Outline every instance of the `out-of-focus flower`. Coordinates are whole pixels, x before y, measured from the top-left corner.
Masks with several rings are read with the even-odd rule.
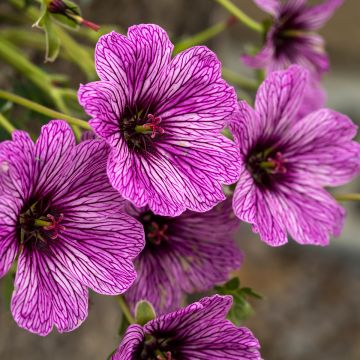
[[[122,293],[130,287],[136,276],[132,260],[138,255],[144,244],[144,236],[141,224],[123,212],[124,201],[108,182],[106,171],[106,161],[109,151],[107,144],[99,140],[85,141],[76,146],[72,129],[64,121],[52,121],[43,128],[35,145],[25,131],[14,131],[13,140],[0,143],[0,277],[6,273],[18,255],[18,260],[14,291],[11,304],[12,313],[18,325],[32,332],[46,336],[55,325],[61,333],[77,328],[87,316],[88,306],[88,287],[99,293],[113,295]]]
[[[299,120],[298,115],[299,108],[303,102],[304,93],[308,79],[308,71],[296,65],[286,70],[271,73],[258,90],[254,110],[244,102],[239,102],[239,107],[230,125],[232,131],[241,152],[242,164],[241,175],[234,194],[233,203],[235,214],[242,220],[253,224],[253,230],[259,234],[262,240],[273,246],[278,246],[287,242],[287,233],[298,242],[302,244],[328,245],[330,234],[339,235],[343,225],[344,211],[322,187],[345,184],[358,174],[360,169],[360,145],[352,140],[356,133],[357,128],[348,117],[329,109],[320,109]]]
[[[139,207],[148,206],[153,213],[165,216],[178,216],[187,209],[204,212],[210,209],[225,198],[221,185],[235,183],[239,175],[239,153],[233,142],[225,138],[221,133],[227,119],[233,112],[236,106],[236,95],[234,89],[221,79],[221,64],[213,52],[205,47],[194,47],[182,52],[171,59],[173,46],[164,30],[155,25],[138,25],[130,28],[127,37],[113,32],[100,38],[96,48],[96,67],[101,80],[81,86],[79,92],[79,100],[92,119],[90,123],[97,135],[108,143],[112,149],[108,160],[107,171],[111,184],[127,199]]]
[[[239,267],[243,256],[233,238],[239,223],[233,212],[231,197],[208,212],[204,213],[196,213],[187,211],[178,217],[164,217],[156,215],[146,208],[136,209],[131,205],[128,212],[143,224],[145,230],[146,244],[144,249],[135,261],[135,266],[138,276],[131,288],[125,294],[127,300],[134,310],[137,302],[144,299],[150,302],[158,313],[165,313],[179,308],[184,294],[208,290],[216,284],[225,282],[229,277],[229,273]]]
[[[259,7],[273,16],[273,20],[267,32],[264,46],[256,56],[245,55],[241,57],[246,65],[255,68],[264,68],[269,72],[276,70],[286,69],[290,64],[298,64],[309,69],[313,75],[317,78],[329,68],[329,62],[325,51],[323,38],[314,32],[324,25],[338,7],[342,4],[343,0],[326,0],[321,4],[314,6],[307,5],[307,0],[286,0],[284,3],[279,0],[253,0]]]
[[[130,325],[116,353],[112,356],[112,360],[168,360],[172,359],[191,360],[216,360],[220,359],[233,360],[262,360],[259,351],[260,346],[258,341],[246,327],[237,327],[225,318],[232,304],[232,297],[215,295],[201,300],[175,312],[164,315],[150,321],[143,326],[137,325]]]

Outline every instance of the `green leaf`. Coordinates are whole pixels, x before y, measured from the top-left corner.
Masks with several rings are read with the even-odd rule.
[[[231,295],[233,298],[233,304],[228,314],[228,319],[238,326],[246,319],[254,313],[253,309],[251,305],[247,300],[248,297],[250,297],[258,299],[262,299],[262,296],[254,291],[248,287],[240,288],[240,281],[238,277],[234,277],[222,286],[215,286],[215,291],[221,295]]]
[[[46,50],[45,61],[54,62],[57,57],[59,53],[60,47],[60,40],[53,26],[52,21],[46,6],[43,2],[41,8],[41,13],[39,18],[33,26],[40,28],[45,31],[46,43]]]
[[[240,279],[237,277],[235,277],[231,279],[226,283],[225,282],[224,288],[228,289],[229,290],[235,290],[239,288],[240,286]]]
[[[154,308],[153,307],[150,303],[144,300],[141,301],[136,304],[135,315],[135,319],[137,324],[144,325],[148,322],[152,320],[156,317]]]

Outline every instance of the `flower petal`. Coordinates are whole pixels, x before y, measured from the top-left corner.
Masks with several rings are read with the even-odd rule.
[[[132,151],[128,147],[118,133],[113,138],[113,144],[118,144],[118,147],[113,149],[109,157],[107,171],[110,182],[114,188],[118,190],[123,197],[132,202],[139,207],[148,205],[154,213],[166,216],[175,216],[181,214],[186,208],[184,202],[184,192],[185,184],[180,174],[167,158],[168,157],[157,154],[148,153],[143,156]]]
[[[311,182],[311,180],[306,180],[305,174],[298,174],[297,178],[292,181],[291,184],[283,184],[279,187],[277,196],[273,204],[278,210],[283,222],[292,238],[300,244],[308,244],[325,246],[329,244],[329,239],[330,235],[339,236],[343,225],[345,213],[343,208],[324,190],[320,188],[316,188]]]
[[[182,135],[178,134],[177,139],[164,139],[158,146],[163,157],[171,158],[171,162],[181,174],[185,184],[184,190],[185,204],[188,209],[195,211],[207,211],[225,198],[222,189],[222,184],[231,184],[237,181],[239,176],[240,159],[239,152],[234,142],[226,138],[221,134],[215,134],[204,131],[197,136],[195,131],[190,135],[185,133]]]
[[[144,341],[145,335],[142,327],[136,324],[134,324],[129,326],[124,336],[120,345],[114,354],[111,358],[111,360],[135,360],[135,354],[137,353],[139,345]]]
[[[35,165],[34,144],[28,134],[23,131],[14,131],[12,134],[12,141],[5,141],[0,144],[0,192],[17,197],[23,201],[27,199],[33,188]]]
[[[44,336],[51,332],[54,324],[60,332],[65,332],[73,330],[78,327],[87,316],[88,298],[87,290],[77,282],[66,275],[66,270],[57,262],[56,257],[32,249],[30,253],[25,247],[19,258],[18,264],[18,268],[15,280],[15,288],[12,299],[11,308],[13,316],[18,325],[34,333]]]
[[[244,101],[240,101],[235,112],[234,112],[228,125],[230,130],[241,153],[243,161],[245,160],[248,155],[249,151],[251,151],[260,137],[261,137],[264,131],[265,123],[260,121],[259,115]]]
[[[280,10],[281,4],[279,0],[253,0],[256,5],[261,9],[266,12],[271,14],[274,16],[276,16]]]
[[[245,54],[240,57],[243,63],[247,66],[255,69],[268,68],[274,57],[274,53],[275,45],[272,40],[273,36],[274,29],[270,28],[266,38],[266,41],[263,47],[259,52],[254,55]]]
[[[3,194],[0,198],[0,277],[6,274],[13,262],[17,254],[19,247],[19,241],[17,237],[17,230],[18,216],[21,209],[21,204],[17,198],[11,197]]]
[[[337,8],[343,4],[344,0],[326,0],[321,4],[320,4],[306,8],[299,16],[298,19],[299,22],[303,22],[309,30],[316,30],[323,26],[327,22],[337,9]]]
[[[167,239],[156,247],[147,246],[136,260],[137,279],[125,295],[133,310],[139,300],[145,299],[150,301],[159,315],[179,308],[183,295],[208,290],[216,284],[222,283],[227,280],[231,271],[239,267],[242,259],[242,255],[233,238],[239,222],[232,211],[230,198],[222,203],[206,213],[196,213],[189,211],[184,212],[181,216],[174,218],[163,218],[162,220],[167,227],[168,234]],[[134,209],[131,213],[137,212],[137,217],[141,218],[142,212]]]
[[[108,81],[97,81],[80,86],[78,93],[78,98],[80,103],[84,108],[85,112],[93,118],[89,122],[89,123],[97,134],[101,137],[106,139],[116,132],[119,132],[119,121],[125,109],[126,99],[126,95],[116,83]]]
[[[260,360],[261,358],[258,350],[260,346],[257,340],[247,328],[241,327],[239,328],[224,318],[232,305],[232,298],[229,296],[220,296],[216,295],[211,297],[201,299],[199,302],[190,305],[185,308],[169,314],[156,318],[145,325],[144,329],[146,333],[170,333],[175,334],[175,339],[174,343],[179,343],[178,348],[182,355],[186,359],[191,359],[195,358],[199,360],[218,359],[227,359],[231,360],[246,359]]]
[[[226,119],[231,115],[236,105],[236,95],[234,89],[221,79],[221,64],[214,53],[205,47],[200,46],[193,47],[178,54],[164,70],[156,85],[156,93],[153,98],[154,110],[157,116],[160,116],[164,125],[165,131],[171,134],[178,129],[199,129],[220,130],[224,127]]]
[[[62,213],[64,217],[62,224],[66,229],[59,233],[60,240],[56,244],[59,260],[75,278],[85,285],[100,293],[111,294],[122,293],[130,286],[136,275],[133,267],[132,260],[142,249],[144,245],[143,229],[140,223],[122,212],[124,201],[118,192],[112,188],[106,174],[106,165],[109,148],[105,142],[100,140],[84,141],[73,149],[72,156],[73,160],[67,170],[67,177],[52,202],[58,213]]]
[[[261,122],[264,124],[264,136],[269,136],[275,133],[280,134],[286,130],[296,119],[296,115],[303,101],[304,93],[308,78],[308,72],[303,68],[294,64],[288,70],[273,72],[269,75],[259,88],[256,96],[255,105],[255,109],[259,114]]]
[[[35,185],[34,193],[41,193],[43,197],[49,190],[53,183],[56,183],[61,177],[68,161],[68,157],[70,153],[75,145],[75,138],[73,132],[70,127],[65,121],[59,120],[52,120],[46,125],[42,127],[40,135],[35,145],[35,177],[34,181]]]
[[[103,80],[114,81],[120,86],[125,94],[129,94],[129,103],[132,104],[136,101],[140,102],[147,98],[149,90],[153,91],[153,84],[165,66],[170,62],[173,46],[164,30],[156,25],[146,24],[148,25],[137,25],[129,28],[128,37],[122,35],[115,32],[102,36],[96,45],[95,60],[96,66],[99,77]]]
[[[360,173],[360,144],[352,140],[357,131],[357,126],[346,116],[329,109],[321,109],[300,120],[289,132],[284,140],[288,142],[287,150],[285,155],[294,167],[321,186],[336,186],[344,184],[348,182]]]

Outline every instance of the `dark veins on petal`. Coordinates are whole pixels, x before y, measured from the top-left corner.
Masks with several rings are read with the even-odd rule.
[[[58,238],[59,233],[65,230],[65,226],[63,225],[64,215],[58,210],[51,206],[50,198],[46,195],[45,197],[33,198],[28,201],[23,207],[20,213],[17,226],[17,235],[20,245],[26,247],[30,250],[34,248],[41,250],[47,251],[50,244]]]
[[[247,168],[258,185],[265,187],[272,190],[276,185],[278,183],[284,180],[288,175],[290,165],[287,158],[285,158],[282,148],[276,145],[277,141],[259,141],[255,147],[250,151],[246,161]]]
[[[119,121],[120,130],[129,148],[134,151],[143,154],[148,152],[153,153],[155,150],[155,143],[165,132],[161,125],[162,119],[156,115],[156,113],[152,110],[151,106],[128,106],[128,104],[122,117]]]

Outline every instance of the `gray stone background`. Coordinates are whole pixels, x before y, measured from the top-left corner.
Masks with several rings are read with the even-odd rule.
[[[265,300],[252,302],[256,312],[246,323],[261,341],[263,358],[271,360],[360,360],[360,277],[359,204],[345,204],[348,211],[348,216],[342,236],[333,240],[328,248],[303,247],[293,243],[281,248],[271,248],[265,245],[252,233],[246,224],[242,225],[238,238],[240,245],[246,253],[246,261],[239,273],[242,283],[265,295]],[[45,338],[30,334],[16,326],[4,302],[0,297],[0,360],[40,360],[44,359],[59,360],[90,360],[105,359],[119,341],[117,331],[121,318],[115,298],[91,294],[89,317],[81,327],[72,333],[61,335],[55,332]],[[99,0],[95,1],[82,1],[85,17],[100,23],[118,24],[123,28],[136,23],[158,23],[167,29],[174,39],[195,33],[227,17],[227,13],[210,0]],[[328,106],[347,114],[360,124],[360,0],[345,0],[345,4],[321,32],[326,39],[332,65],[331,73],[325,77],[324,83],[328,92]],[[237,24],[207,44],[215,51],[226,66],[241,74],[251,75],[250,71],[242,67],[239,57],[246,44],[259,41],[258,37],[241,25]],[[263,15],[249,0],[236,0],[236,4],[256,19],[261,20]],[[73,75],[74,86],[80,81],[84,81],[75,70],[60,62],[57,66],[65,72]],[[359,179],[337,192],[360,192],[360,184]],[[0,72],[7,72],[2,66]]]

